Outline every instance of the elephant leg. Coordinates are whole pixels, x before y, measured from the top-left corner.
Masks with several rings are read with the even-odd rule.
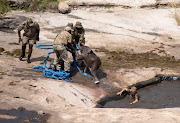
[[[92,74],[94,83],[97,84],[100,82],[97,76],[97,69],[98,71],[97,67],[92,66],[94,67],[92,68],[90,68],[91,74]]]
[[[88,69],[88,67],[86,65],[84,69],[84,74],[87,75]]]

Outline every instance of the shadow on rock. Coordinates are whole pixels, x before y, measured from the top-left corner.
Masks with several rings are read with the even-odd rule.
[[[41,56],[43,57],[32,58],[31,61],[33,62],[40,61],[44,61],[44,60],[46,57]],[[54,59],[50,58],[49,57],[48,61],[52,61]]]
[[[4,18],[1,22],[0,20],[0,31],[6,32],[9,33],[14,33],[14,31],[13,30],[17,28],[19,25],[20,24],[26,20],[28,18],[24,16],[19,16],[15,15],[12,17],[8,17]]]
[[[24,108],[21,107],[16,110],[15,109],[9,110],[0,110],[0,114],[2,115],[13,116],[16,118],[6,119],[0,118],[0,122],[3,123],[26,123],[24,122],[33,123],[47,123],[47,121],[50,116],[49,114],[44,114],[46,113],[40,114],[36,113],[38,112],[33,111],[29,111]]]

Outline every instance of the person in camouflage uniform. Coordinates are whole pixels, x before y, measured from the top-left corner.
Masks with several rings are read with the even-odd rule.
[[[32,19],[29,19],[23,22],[23,23],[19,25],[18,29],[19,43],[22,41],[22,53],[19,59],[22,60],[25,55],[26,45],[29,44],[29,49],[27,62],[30,63],[31,63],[30,57],[31,57],[32,52],[33,48],[33,44],[36,44],[36,41],[39,41],[39,35],[40,31],[39,24],[35,22],[34,23]],[[23,37],[23,41],[21,38],[21,31],[24,30]]]
[[[82,22],[77,21],[74,28],[74,37],[73,37],[75,41],[75,44],[79,44],[80,47],[80,43],[82,45],[85,45],[85,39],[84,34],[85,36],[85,31],[81,23]]]
[[[126,92],[126,94],[131,96],[134,100],[132,103],[129,104],[132,104],[137,103],[139,100],[139,95],[137,93],[137,88],[135,86],[130,88],[125,88],[121,91],[116,94],[121,96],[123,92]]]
[[[73,52],[72,39],[72,35],[73,29],[68,25],[67,25],[64,30],[59,33],[56,37],[53,43],[53,48],[56,55],[55,54],[54,63],[54,71],[58,70],[56,68],[58,64],[61,64],[61,69],[63,69],[67,72],[69,73],[70,71],[70,61],[68,57],[68,51]],[[63,64],[65,65],[62,65]]]

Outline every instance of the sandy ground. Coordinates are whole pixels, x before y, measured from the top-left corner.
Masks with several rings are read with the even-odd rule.
[[[14,29],[13,33],[11,29],[5,28],[5,23],[0,33],[0,46],[6,50],[0,53],[0,103],[1,110],[23,107],[29,110],[41,111],[51,115],[47,122],[53,123],[62,122],[108,122],[163,122],[180,122],[180,109],[178,106],[158,109],[138,108],[92,108],[97,104],[97,100],[109,93],[114,94],[122,88],[151,78],[158,74],[167,74],[180,75],[179,66],[179,62],[174,60],[180,59],[178,52],[180,44],[179,42],[180,38],[179,34],[180,30],[173,16],[174,10],[172,9],[130,9],[114,8],[106,9],[102,7],[95,7],[91,8],[82,8],[77,10],[73,10],[70,14],[64,15],[57,13],[27,13],[20,11],[14,11],[6,15],[12,19],[9,25]],[[29,16],[39,23],[41,28],[40,41],[38,44],[52,44],[54,38],[61,29],[69,22],[81,21],[86,31],[86,44],[95,50],[98,55],[103,61],[107,56],[108,55],[113,55],[106,52],[99,52],[95,49],[106,49],[115,52],[121,52],[118,55],[124,54],[122,52],[138,54],[139,53],[146,53],[148,52],[158,54],[160,59],[166,57],[170,58],[170,61],[162,61],[171,64],[163,67],[155,66],[151,67],[143,66],[136,66],[132,68],[124,67],[123,59],[114,61],[115,62],[122,62],[123,64],[113,69],[113,60],[110,64],[111,69],[103,63],[102,70],[98,73],[102,76],[100,85],[96,86],[92,81],[78,74],[72,78],[74,82],[70,83],[60,80],[46,79],[41,72],[32,71],[32,68],[38,65],[42,65],[44,59],[49,51],[45,50],[41,50],[34,47],[31,64],[29,64],[25,61],[19,61],[18,56],[19,58],[21,46],[18,44],[17,27],[19,23],[28,18]],[[53,61],[53,54],[49,60]]]

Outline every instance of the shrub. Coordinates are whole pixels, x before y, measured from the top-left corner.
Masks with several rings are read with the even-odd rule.
[[[58,10],[58,2],[61,1],[65,1],[63,0],[29,0],[29,11],[44,11],[48,9],[55,10],[59,11]]]
[[[180,25],[180,21],[179,10],[178,7],[180,6],[175,3],[171,3],[171,7],[175,8],[174,9],[174,18],[176,21],[178,25],[179,27]]]
[[[7,1],[8,0],[0,0],[0,19],[4,19],[3,18],[10,9],[9,5]]]

